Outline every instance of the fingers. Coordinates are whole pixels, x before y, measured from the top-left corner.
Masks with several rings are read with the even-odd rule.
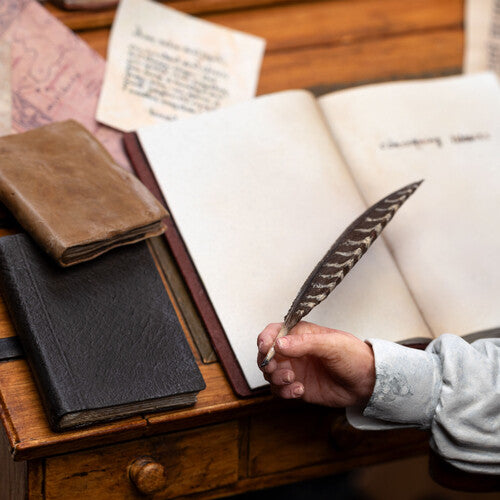
[[[257,343],[260,352],[267,353],[271,346],[274,340],[278,334],[281,327],[281,323],[273,323],[268,325],[267,325],[265,329],[260,333],[257,339]]]
[[[282,324],[278,323],[274,323],[266,326],[266,328],[259,335],[257,339],[258,351],[259,349],[257,361],[259,366],[267,354],[280,330]],[[271,364],[273,360],[269,363]],[[268,365],[266,368],[270,367]]]
[[[277,340],[275,347],[276,353],[287,358],[300,358],[304,356],[311,355],[320,358],[333,360],[339,356],[345,341],[345,336],[344,332],[331,330],[326,334],[320,334],[310,331],[305,325],[297,332]]]
[[[264,376],[271,384],[278,386],[283,386],[292,384],[295,380],[295,375],[294,371],[287,367],[284,368],[280,367],[269,373],[265,373]]]
[[[271,389],[274,394],[282,398],[287,399],[294,399],[301,398],[304,394],[304,387],[302,383],[298,382],[295,382],[289,385],[281,386],[272,385]]]
[[[299,347],[292,345],[290,351],[293,356],[289,356],[286,348],[287,342],[285,342],[285,348],[280,351],[276,351],[276,356],[263,368],[264,378],[270,383],[272,393],[279,397],[286,399],[294,399],[303,398],[305,391],[305,387],[302,382],[296,379],[296,374],[292,366],[292,359],[295,357],[300,357],[300,344],[309,342],[309,335],[313,336],[314,334],[299,334],[300,340]],[[267,327],[262,333],[259,339],[259,358],[259,364],[266,354],[269,348],[272,344],[281,327],[279,323]],[[293,338],[297,336],[293,334],[278,340],[278,342],[284,339]]]
[[[270,375],[277,371],[284,370],[288,370],[293,372],[292,365],[288,359],[283,359],[278,356],[272,359],[262,370],[264,374],[265,379],[270,382],[271,380]]]
[[[262,369],[265,379],[270,382],[274,393],[280,392],[279,388],[287,386],[294,383],[295,379],[295,373],[291,368],[291,364],[289,360],[285,359],[278,354]],[[268,325],[258,337],[257,341],[259,349],[258,360],[259,365],[268,352],[280,330],[282,325],[278,323]],[[288,397],[296,397],[293,389],[284,389],[284,393],[288,394]]]

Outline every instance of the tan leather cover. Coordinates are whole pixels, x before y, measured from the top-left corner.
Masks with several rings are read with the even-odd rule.
[[[24,133],[0,138],[0,198],[28,233],[51,255],[62,265],[66,266],[91,259],[117,246],[135,242],[148,237],[161,234],[164,229],[162,220],[168,213],[140,181],[117,165],[99,142],[79,123],[71,120],[52,124]]]

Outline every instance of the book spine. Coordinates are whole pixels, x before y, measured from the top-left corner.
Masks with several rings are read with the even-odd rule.
[[[38,299],[38,295],[33,289],[34,285],[29,275],[29,264],[24,257],[24,253],[20,245],[12,246],[15,237],[1,237],[0,246],[0,292],[5,304],[11,321],[20,340],[48,417],[51,428],[57,429],[60,418],[65,412],[64,403],[60,398],[53,381],[44,358],[41,354],[43,349],[38,340],[37,332],[40,319],[39,315],[44,306]],[[10,270],[17,267],[16,275],[23,279],[16,278]]]

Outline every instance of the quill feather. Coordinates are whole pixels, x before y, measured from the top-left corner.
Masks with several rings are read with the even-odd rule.
[[[284,336],[305,316],[317,305],[323,301],[339,284],[364,254],[403,204],[415,191],[423,181],[422,180],[406,186],[392,193],[373,205],[347,227],[316,266],[303,284],[284,319],[284,323],[271,348],[260,366],[266,366],[274,355],[274,347],[277,339]]]

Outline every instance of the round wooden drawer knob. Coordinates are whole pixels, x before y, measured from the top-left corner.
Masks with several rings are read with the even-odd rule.
[[[163,466],[150,457],[140,457],[133,462],[129,467],[129,475],[130,479],[139,492],[145,495],[151,495],[164,489],[167,485],[164,468]]]

